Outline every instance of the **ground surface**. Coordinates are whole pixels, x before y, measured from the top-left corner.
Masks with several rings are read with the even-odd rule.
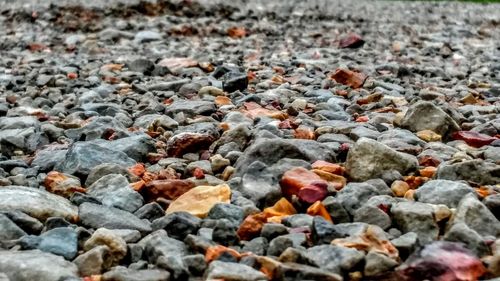
[[[500,5],[453,2],[361,1],[229,1],[225,0],[155,1],[118,0],[108,1],[0,1],[0,280],[12,280],[193,280],[486,280],[500,277]]]

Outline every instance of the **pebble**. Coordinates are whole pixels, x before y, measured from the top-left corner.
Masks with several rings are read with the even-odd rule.
[[[500,16],[494,4],[378,1],[260,1],[168,1],[72,1],[0,1],[0,103],[0,280],[217,280],[406,280],[441,279],[486,280],[499,276],[499,173],[500,123],[497,43],[500,39],[493,23]],[[401,16],[412,25],[401,25]]]

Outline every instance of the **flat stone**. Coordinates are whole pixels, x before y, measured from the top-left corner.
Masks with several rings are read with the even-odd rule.
[[[79,206],[79,218],[83,225],[94,228],[123,229],[134,229],[144,233],[151,232],[151,227],[149,223],[140,219],[128,212],[116,208],[90,203],[84,203]]]
[[[37,250],[30,250],[28,251],[0,251],[0,271],[6,274],[10,280],[23,281],[33,281],[31,280],[48,281],[61,280],[64,278],[78,278],[78,271],[77,266],[61,257],[53,254],[47,253]]]
[[[0,188],[0,211],[12,211],[16,210],[21,211],[37,219],[44,221],[49,217],[63,217],[71,221],[76,220],[78,213],[77,208],[70,203],[67,199],[50,193],[46,191],[39,189],[20,186],[8,186]]]
[[[454,181],[446,180],[432,180],[427,182],[423,185],[418,188],[415,193],[415,197],[417,201],[426,203],[435,204],[443,204],[447,206],[452,208],[456,207],[462,198],[466,195],[470,193],[475,193],[474,189],[468,185],[464,183]]]
[[[382,176],[386,171],[395,170],[405,175],[410,170],[416,169],[418,163],[416,157],[396,151],[383,144],[371,139],[361,138],[356,143],[353,148],[349,150],[346,163],[346,171],[351,178],[356,181],[363,181]]]
[[[223,262],[219,261],[213,261],[209,266],[205,274],[205,279],[220,279],[236,281],[263,281],[269,279],[263,273],[253,268],[243,264]]]

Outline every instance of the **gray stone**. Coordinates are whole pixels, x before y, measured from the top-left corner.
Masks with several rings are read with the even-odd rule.
[[[454,181],[461,180],[472,182],[481,185],[492,185],[497,184],[500,180],[500,165],[498,165],[478,159],[474,160],[470,160],[452,164],[446,163],[442,163],[438,168],[436,175],[436,179],[443,179],[450,180]]]
[[[165,230],[158,230],[143,238],[139,243],[139,245],[143,246],[145,255],[150,263],[156,263],[158,257],[163,256],[168,256],[173,255],[184,256],[188,254],[188,249],[186,244],[181,241],[168,237],[168,236]]]
[[[419,243],[417,234],[413,232],[408,232],[390,241],[398,250],[399,254],[402,259],[404,259],[414,252],[414,250],[418,247]]]
[[[162,255],[157,258],[156,263],[158,267],[166,270],[170,273],[172,280],[186,280],[189,275],[189,271],[182,258],[180,255]]]
[[[391,211],[393,215],[393,221],[403,233],[412,232],[417,234],[421,243],[422,244],[426,244],[438,239],[439,228],[434,220],[433,209],[431,206],[424,203],[408,201],[410,202],[399,202],[392,206]]]
[[[119,174],[124,176],[131,180],[132,176],[128,170],[126,169],[129,167],[125,167],[117,164],[111,163],[104,163],[93,167],[92,167],[89,173],[85,182],[85,186],[90,186],[95,182],[101,178],[107,175],[112,174]]]
[[[216,111],[216,108],[214,103],[207,101],[183,100],[179,100],[166,107],[166,113],[170,115],[174,115],[181,112],[189,116],[202,115],[208,115]]]
[[[79,218],[83,225],[94,228],[99,228],[101,227],[111,229],[134,229],[144,233],[150,232],[152,230],[149,223],[138,218],[130,213],[116,208],[103,206],[101,205],[90,203],[84,203],[79,206]]]
[[[392,224],[392,221],[389,215],[376,206],[364,205],[355,211],[353,221],[356,222],[362,222],[379,226],[380,227],[385,230],[389,228]]]
[[[77,257],[73,262],[73,263],[77,265],[80,275],[85,276],[98,275],[107,269],[108,269],[111,264],[110,262],[110,249],[106,246],[97,246],[82,254]]]
[[[278,179],[272,174],[267,165],[259,161],[255,161],[245,168],[245,172],[242,177],[240,185],[235,189],[240,191],[243,196],[249,199],[257,204],[257,206],[268,206],[272,205],[282,197],[281,189],[278,183]]]
[[[17,239],[27,234],[18,226],[5,215],[0,213],[0,241],[12,240]]]
[[[377,187],[367,183],[348,183],[342,190],[337,193],[335,200],[339,202],[348,213],[352,216],[354,216],[355,212],[359,208],[365,203],[372,197],[383,194]]]
[[[13,211],[9,211],[4,213],[5,217],[6,216],[19,227],[23,230],[30,234],[36,234],[40,233],[43,228],[43,224],[38,220],[28,215],[21,211],[15,210]]]
[[[426,203],[435,204],[443,204],[447,206],[452,208],[456,207],[462,198],[467,194],[476,192],[470,186],[464,183],[454,181],[446,180],[432,180],[427,182],[423,185],[418,188],[415,193],[415,197],[417,201]]]
[[[162,128],[166,130],[175,129],[179,126],[178,122],[171,118],[165,115],[155,114],[148,114],[139,117],[135,120],[133,125],[134,127],[138,127],[143,129],[154,128]]]
[[[106,136],[109,132],[113,132],[118,135],[123,136],[128,136],[129,132],[127,131],[125,126],[115,118],[108,116],[101,116],[93,119],[87,124],[79,128],[65,130],[65,135],[69,138],[75,141],[85,141],[98,140]]]
[[[364,269],[364,276],[370,277],[380,275],[392,269],[398,265],[398,262],[381,253],[373,252],[375,251],[370,251],[365,258],[366,261]]]
[[[195,254],[193,255],[188,255],[183,257],[182,260],[183,262],[187,267],[191,275],[193,275],[197,276],[202,275],[207,267],[207,263],[203,254]]]
[[[45,232],[38,237],[41,239],[37,247],[39,250],[61,256],[71,261],[77,255],[78,243],[78,239],[76,231],[74,229],[67,227],[59,227]]]
[[[128,157],[125,153],[112,150],[96,144],[88,142],[78,142],[73,144],[67,152],[65,161],[56,166],[56,170],[69,174],[88,175],[93,168],[104,163],[113,163],[122,166],[128,167],[134,165],[136,161]]]
[[[124,153],[129,157],[137,161],[146,161],[148,153],[155,151],[154,139],[145,134],[140,134],[132,136],[122,138],[112,141],[98,140],[97,139],[95,143],[99,145],[108,149]]]
[[[31,281],[35,280],[42,281],[46,281],[63,280],[63,278],[74,278],[78,277],[78,268],[72,263],[59,256],[37,250],[31,250],[29,251],[0,251],[0,271],[6,274],[10,280],[21,281]]]
[[[139,32],[135,34],[134,39],[135,42],[140,43],[144,43],[154,41],[161,40],[162,38],[161,34],[155,31],[145,30],[143,31],[139,31]]]
[[[235,263],[230,263],[218,261],[213,261],[209,266],[205,274],[204,279],[221,279],[235,281],[263,281],[269,279],[263,273],[246,265]]]
[[[208,218],[213,219],[227,219],[232,222],[236,225],[240,225],[244,218],[244,213],[242,208],[236,205],[225,203],[216,203],[210,210],[207,216]]]
[[[235,175],[242,175],[254,161],[259,161],[269,166],[273,165],[283,158],[296,159],[301,159],[309,162],[313,162],[317,160],[323,160],[333,162],[335,162],[335,154],[329,146],[312,140],[290,139],[273,138],[273,139],[260,138],[256,140],[254,144],[247,148],[244,153],[235,164],[236,171]]]
[[[164,270],[156,269],[149,269],[135,270],[123,268],[119,268],[107,272],[102,275],[102,281],[167,281],[171,280],[169,272]]]
[[[200,227],[201,219],[187,212],[175,212],[166,215],[153,221],[152,226],[153,230],[157,230],[162,229],[166,230],[169,236],[175,239],[182,240],[189,234],[195,234]]]
[[[490,252],[488,246],[480,235],[475,231],[471,229],[464,223],[459,222],[452,225],[450,229],[446,232],[443,238],[444,240],[452,242],[460,242],[464,244],[467,248],[474,252],[477,256],[481,257],[486,255]]]
[[[354,249],[337,246],[329,245],[321,245],[319,246],[315,246],[310,248],[306,250],[306,255],[314,264],[322,269],[338,274],[341,274],[349,272],[361,262],[363,261],[364,257],[363,253]]]
[[[371,139],[361,138],[356,143],[353,148],[349,150],[346,163],[346,171],[353,180],[358,181],[363,181],[382,176],[387,170],[395,170],[405,175],[410,170],[416,169],[417,165],[417,160],[414,156],[396,151],[383,144]]]
[[[49,217],[63,217],[72,221],[78,216],[77,208],[70,203],[67,199],[61,197],[40,189],[32,188],[21,186],[8,186],[0,188],[0,211],[21,211],[37,219],[44,221]]]
[[[469,194],[464,197],[460,202],[457,207],[455,213],[451,222],[452,225],[458,223],[462,222],[466,225],[471,229],[475,231],[480,235],[484,236],[488,236],[498,237],[500,234],[500,222],[486,206],[480,201],[476,198],[475,194]]]
[[[86,193],[98,199],[104,206],[115,207],[132,213],[142,206],[144,202],[142,196],[131,188],[127,179],[125,176],[117,174],[110,174],[100,178],[87,188]]]
[[[256,255],[258,255],[262,256],[266,254],[266,250],[268,249],[269,244],[267,239],[263,237],[258,237],[244,243],[244,245],[242,249],[243,252],[250,252]]]
[[[31,164],[33,166],[39,167],[40,171],[49,171],[53,169],[57,164],[63,162],[65,158],[67,151],[66,149],[59,149],[57,150],[48,148],[41,150],[37,151]]]
[[[483,201],[483,202],[488,208],[496,217],[496,218],[500,220],[500,194],[494,194],[486,197]]]
[[[410,130],[413,132],[417,132],[423,130],[431,130],[443,136],[458,130],[460,129],[459,125],[445,112],[431,102],[422,101],[414,104],[407,111],[401,123],[401,126]]]

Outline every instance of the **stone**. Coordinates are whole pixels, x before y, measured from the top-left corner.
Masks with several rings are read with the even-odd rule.
[[[475,194],[468,194],[460,201],[457,207],[451,222],[450,221],[451,225],[462,222],[466,225],[471,229],[475,231],[482,236],[491,236],[496,237],[500,235],[500,222],[486,206],[482,202],[478,200]]]
[[[486,162],[479,159],[474,160],[467,160],[462,162],[456,163],[442,163],[438,168],[436,176],[437,179],[443,179],[455,181],[459,180],[463,180],[481,185],[495,184],[500,182],[500,177],[497,172],[500,170],[500,166],[493,163]]]
[[[164,229],[168,234],[171,237],[178,240],[183,240],[187,235],[192,234],[196,234],[199,228],[201,223],[201,219],[187,212],[181,211],[168,214],[163,217],[157,219],[152,222],[152,226],[153,230]]]
[[[442,136],[438,134],[431,130],[424,130],[416,132],[416,135],[421,139],[427,142],[436,142],[441,141],[442,137]]]
[[[168,140],[167,145],[167,152],[169,156],[176,157],[180,157],[185,154],[189,152],[195,152],[203,149],[207,149],[216,139],[212,136],[208,134],[193,133],[185,132],[183,133],[177,134]]]
[[[17,239],[27,234],[26,233],[26,232],[18,226],[11,220],[10,220],[8,216],[5,215],[0,213],[0,240],[3,241],[12,240]]]
[[[207,263],[206,263],[204,255],[200,254],[196,254],[192,255],[188,255],[183,257],[182,259],[183,263],[187,266],[188,269],[190,274],[195,276],[199,276],[203,274],[207,267]]]
[[[323,160],[333,162],[335,162],[335,154],[330,147],[312,140],[286,139],[278,139],[280,138],[268,139],[258,139],[250,146],[246,149],[244,153],[235,164],[236,171],[235,176],[240,176],[254,161],[259,161],[269,166],[277,163],[282,159],[286,158],[293,159],[299,159],[311,162],[318,160]]]
[[[49,217],[63,217],[73,222],[77,217],[78,213],[77,208],[70,203],[67,199],[61,197],[40,189],[32,188],[21,186],[8,186],[0,188],[0,211],[21,211],[29,215],[42,221],[44,221]]]
[[[326,186],[326,182],[319,176],[313,172],[301,167],[297,167],[285,172],[282,177],[280,181],[280,185],[282,189],[282,193],[290,199],[293,195],[298,195],[301,189],[305,188],[307,186],[312,186],[316,185],[320,186],[322,185]],[[322,200],[322,198],[318,200]]]
[[[483,202],[494,215],[500,220],[500,194],[494,194],[496,195],[491,195],[486,197],[483,201]]]
[[[418,236],[416,233],[412,232],[408,232],[394,239],[390,241],[397,249],[402,259],[406,259],[411,253],[413,253],[418,246],[419,245]]]
[[[108,149],[102,146],[89,142],[76,142],[69,148],[64,161],[56,166],[56,170],[65,173],[73,175],[88,175],[93,168],[104,163],[112,163],[127,167],[134,165],[136,161],[128,157],[125,153]]]
[[[417,234],[421,243],[425,245],[437,239],[439,234],[439,228],[434,219],[432,207],[424,203],[416,202],[399,202],[392,206],[391,211],[393,218],[393,222],[404,232],[402,233],[413,232]]]
[[[137,32],[134,37],[134,41],[138,43],[145,43],[153,41],[161,40],[162,38],[161,34],[155,31],[145,30]]]
[[[356,222],[362,222],[378,226],[385,230],[386,230],[392,225],[392,221],[389,215],[380,208],[375,206],[364,205],[356,210],[354,214],[353,221]]]
[[[370,277],[380,275],[392,269],[398,265],[398,262],[390,258],[383,254],[371,251],[367,254],[365,258],[366,262],[364,269],[364,276]]]
[[[151,227],[149,223],[142,220],[130,213],[116,208],[90,203],[84,203],[79,206],[78,214],[82,224],[86,226],[94,228],[123,229],[134,229],[144,233],[151,232]]]
[[[415,193],[415,197],[416,201],[432,204],[443,204],[451,208],[455,208],[464,196],[470,193],[474,193],[474,189],[464,183],[454,181],[446,180],[432,180],[427,182],[423,185],[418,188]]]
[[[43,225],[40,221],[28,215],[21,211],[10,211],[2,213],[7,217],[19,227],[24,231],[30,234],[36,234],[40,233],[44,226]],[[8,229],[7,225],[4,229]]]
[[[403,197],[410,188],[409,184],[404,181],[399,180],[395,180],[391,185],[391,189],[395,196],[399,197]]]
[[[374,185],[373,185],[366,182],[362,183],[350,183],[345,186],[342,190],[337,193],[335,200],[340,203],[343,209],[349,214],[353,216],[358,208],[359,208],[371,198],[378,195],[388,194],[388,192],[391,192],[389,188],[379,189]],[[325,207],[328,209],[328,204],[324,203]],[[342,211],[339,206],[336,210]],[[336,221],[334,216],[332,219]],[[330,209],[330,215],[332,212]]]
[[[268,239],[267,239],[263,237],[257,237],[245,243],[242,249],[243,252],[250,252],[256,255],[264,256],[266,253],[267,248],[268,250]]]
[[[46,190],[52,193],[68,198],[75,192],[85,192],[85,189],[81,187],[81,184],[79,178],[71,175],[69,175],[54,171],[50,171],[47,175],[44,181],[44,183]]]
[[[163,217],[165,214],[165,212],[161,205],[156,202],[152,202],[144,205],[136,211],[135,210],[134,215],[141,219],[146,219],[150,221],[154,221],[156,219]]]
[[[181,241],[168,237],[167,233],[163,230],[159,230],[154,232],[142,239],[139,243],[144,249],[144,255],[150,263],[156,263],[158,258],[161,256],[184,256],[188,254],[188,249],[186,244]]]
[[[227,184],[223,184],[216,186],[198,186],[190,190],[182,195],[170,204],[166,211],[167,214],[179,211],[185,211],[194,215],[202,218],[206,217],[211,208],[217,203],[229,203],[231,190]]]
[[[92,196],[100,201],[105,206],[113,207],[128,211],[129,212],[133,212],[142,206],[144,202],[142,196],[137,192],[133,190],[125,176],[118,174],[109,174],[100,178],[87,188],[87,194]]]
[[[247,167],[245,172],[237,189],[244,197],[249,199],[258,206],[268,206],[274,204],[282,195],[281,189],[277,182],[278,181],[276,177],[272,172],[267,165],[259,161],[255,161]]]
[[[206,271],[204,278],[209,280],[212,279],[220,279],[236,281],[259,281],[268,280],[268,278],[261,272],[246,265],[235,263],[230,263],[218,261],[213,261],[209,266]]]
[[[419,251],[408,258],[404,264],[398,268],[397,272],[404,278],[423,280],[435,278],[447,278],[444,276],[459,276],[464,280],[476,280],[485,273],[485,268],[481,261],[459,243],[441,241],[437,241],[425,246]]]
[[[244,218],[244,215],[243,208],[240,207],[232,204],[224,203],[216,203],[210,210],[208,213],[207,217],[211,219],[217,220],[222,219],[226,219],[230,221],[235,225],[240,225]]]
[[[83,248],[86,252],[96,247],[102,246],[106,246],[109,254],[105,262],[105,268],[116,265],[126,256],[127,252],[127,245],[125,241],[121,237],[117,235],[112,231],[108,229],[104,228],[98,228],[87,241],[84,242]]]
[[[344,48],[358,48],[363,46],[365,42],[358,34],[352,33],[346,36],[342,37],[339,41],[339,47]]]
[[[77,265],[80,275],[85,276],[98,275],[110,267],[109,261],[113,259],[110,258],[110,249],[106,246],[102,245],[100,246],[96,246],[75,258],[72,262]]]
[[[78,270],[76,265],[66,260],[62,257],[53,254],[47,253],[37,250],[30,250],[28,251],[0,251],[0,272],[4,273],[8,276],[9,280],[28,281],[36,280],[43,281],[63,280],[65,278],[78,278]],[[21,268],[24,270],[19,270]]]
[[[459,125],[445,112],[431,102],[425,101],[420,101],[410,106],[401,123],[401,126],[408,129],[413,132],[416,132],[424,130],[431,130],[436,133],[443,136],[448,135],[460,129]]]
[[[38,245],[36,245],[36,248],[42,251],[51,253],[56,255],[63,256],[66,260],[71,260],[77,255],[78,241],[77,233],[74,229],[67,227],[58,227],[43,233],[39,237]]]
[[[165,256],[159,256],[157,260],[156,261],[157,266],[160,268],[167,270],[170,274],[173,280],[185,280],[188,278],[189,274],[188,268],[186,266],[183,261],[182,257],[178,255],[167,255]]]
[[[191,180],[173,179],[167,179],[163,180],[154,180],[147,183],[144,189],[144,192],[149,200],[154,200],[158,198],[163,198],[171,200],[175,200],[183,194],[195,187],[195,183]]]
[[[459,222],[452,225],[450,229],[444,234],[443,240],[453,242],[458,242],[462,243],[477,256],[481,257],[490,253],[489,248],[482,237],[475,231],[469,228],[464,222]]]
[[[416,157],[404,153],[398,152],[374,140],[366,138],[361,138],[356,143],[348,152],[346,164],[346,172],[354,181],[363,181],[382,176],[387,170],[395,170],[403,174],[415,169],[416,169],[418,163]]]
[[[135,270],[123,268],[118,268],[120,269],[115,269],[107,272],[102,275],[101,280],[104,281],[167,281],[171,280],[169,272],[164,270],[158,269],[149,269]]]
[[[338,68],[335,72],[331,77],[332,79],[341,84],[343,84],[349,86],[354,89],[356,89],[362,87],[367,77],[365,74],[358,72],[351,71],[346,69]]]
[[[128,177],[126,178],[130,178],[131,176],[130,172],[126,169],[129,167],[124,167],[124,166],[112,163],[104,163],[96,166],[92,168],[91,169],[89,173],[85,182],[85,186],[90,186],[95,182],[101,178],[107,175],[112,174],[118,174]]]
[[[457,140],[461,140],[465,141],[468,145],[475,147],[480,147],[491,144],[493,141],[498,140],[498,138],[483,134],[472,131],[457,131],[452,134],[453,139]]]
[[[348,272],[362,262],[365,256],[362,252],[352,249],[338,246],[328,245],[322,245],[309,248],[306,252],[306,257],[313,262],[313,264],[317,266],[322,269],[338,274],[342,274]]]

